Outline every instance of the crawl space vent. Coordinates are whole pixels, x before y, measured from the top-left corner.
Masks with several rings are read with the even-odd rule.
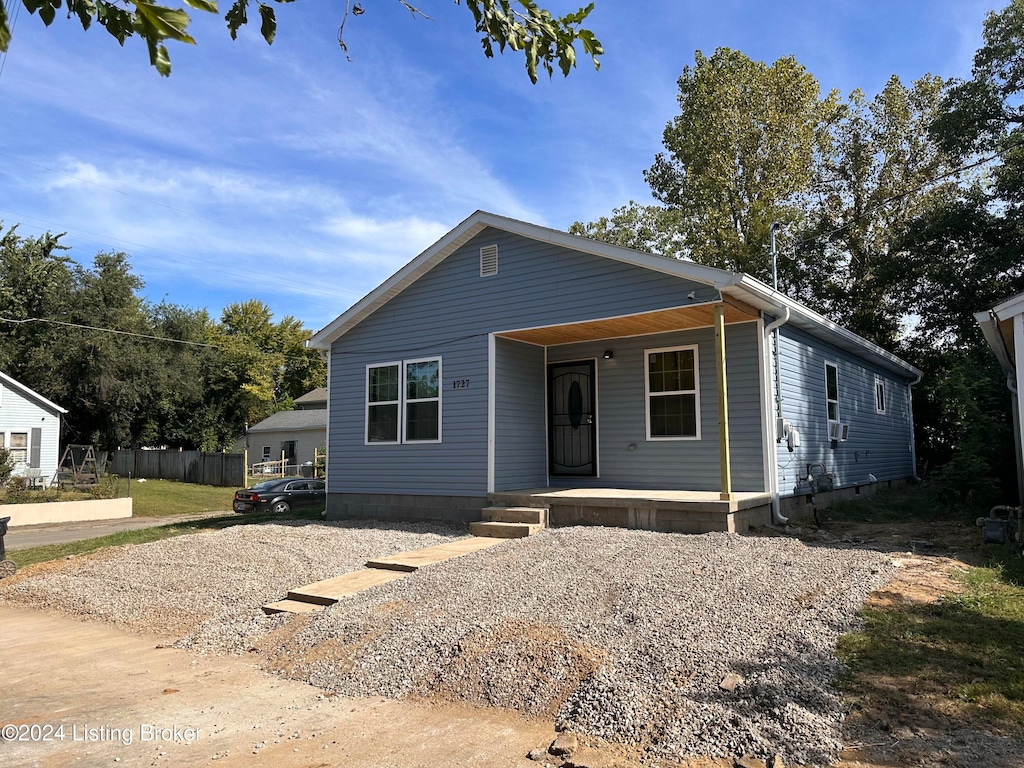
[[[480,277],[496,275],[498,271],[498,248],[497,243],[480,248]]]

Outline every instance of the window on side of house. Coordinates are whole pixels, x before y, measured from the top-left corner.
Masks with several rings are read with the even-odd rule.
[[[828,422],[836,422],[840,421],[839,404],[838,377],[838,369],[837,365],[830,363],[825,363],[825,382],[827,413],[827,418]]]
[[[441,441],[441,358],[429,358],[367,366],[366,443],[424,443]]]
[[[440,440],[440,358],[412,361],[405,362],[405,409],[404,442],[435,442]]]
[[[23,463],[28,464],[28,433],[14,432],[9,433],[9,441],[10,461],[14,464]]]
[[[267,462],[271,461],[271,446],[262,446],[262,461]]]
[[[698,353],[696,345],[681,347],[646,350],[646,382],[647,440],[700,440],[700,411]]]
[[[399,439],[399,416],[401,387],[400,383],[401,363],[390,363],[382,365],[367,367],[367,394],[366,437],[367,443],[397,443]]]
[[[885,387],[884,380],[876,377],[875,380],[875,402],[876,412],[883,415],[886,411],[886,406]]]

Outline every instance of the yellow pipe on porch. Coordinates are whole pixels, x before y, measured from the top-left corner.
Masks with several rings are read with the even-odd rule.
[[[731,484],[731,469],[729,443],[728,408],[726,371],[724,305],[720,303],[715,306],[715,346],[718,405],[720,468],[721,486],[720,499],[728,501],[733,499]]]

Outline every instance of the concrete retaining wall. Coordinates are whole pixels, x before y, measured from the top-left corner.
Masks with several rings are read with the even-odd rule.
[[[9,527],[25,525],[128,518],[132,517],[132,498],[117,498],[94,500],[0,505],[0,517],[11,516]]]

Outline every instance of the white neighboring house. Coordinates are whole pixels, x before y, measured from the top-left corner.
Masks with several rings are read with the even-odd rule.
[[[45,398],[4,373],[0,371],[0,446],[10,451],[14,466],[13,475],[40,478],[44,485],[50,485],[56,472],[59,460],[60,419],[68,411]]]
[[[315,461],[316,451],[322,453],[326,440],[327,418],[327,388],[318,388],[294,400],[296,410],[277,412],[247,430],[248,460],[250,465],[266,462],[280,462],[283,455],[286,465],[294,468]],[[288,471],[297,472],[297,468]]]
[[[1007,384],[1013,407],[1013,422],[1018,479],[1019,503],[1024,506],[1024,411],[1021,407],[1020,389],[1024,384],[1024,293],[1021,293],[986,311],[976,313],[975,317],[1007,376]]]

